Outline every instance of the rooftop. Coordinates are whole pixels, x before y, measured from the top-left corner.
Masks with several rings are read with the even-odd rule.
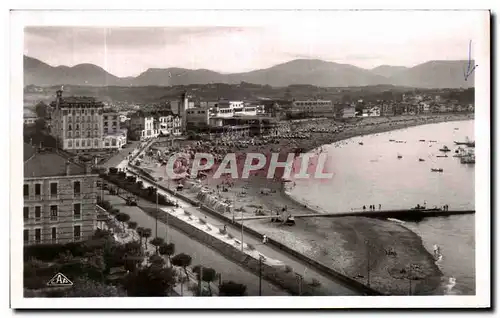
[[[66,176],[66,164],[68,161],[70,166],[69,175],[85,175],[85,168],[82,166],[70,161],[65,157],[53,151],[47,151],[43,152],[36,152],[32,157],[24,161],[24,178],[41,177]],[[26,150],[26,143],[25,145],[25,152]],[[24,157],[26,159],[26,153]]]

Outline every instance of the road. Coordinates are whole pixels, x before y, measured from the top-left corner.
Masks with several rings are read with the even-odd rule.
[[[158,236],[163,238],[167,241],[175,244],[175,254],[181,253],[185,253],[191,256],[193,266],[200,264],[215,269],[222,277],[222,281],[229,280],[247,285],[247,296],[259,296],[259,277],[229,260],[214,250],[170,226],[167,229],[166,225],[159,221],[158,224]],[[140,226],[152,229],[153,238],[155,235],[155,219],[137,207],[127,206],[122,198],[115,195],[105,194],[105,199],[121,211],[130,215],[130,221],[135,221]],[[290,296],[287,292],[263,279],[262,282],[262,296]]]
[[[300,260],[272,246],[263,244],[260,239],[244,231],[243,236],[243,241],[248,244],[252,244],[259,252],[268,257],[281,261],[287,265],[291,266],[295,272],[301,274],[304,280],[309,282],[313,279],[320,281],[323,287],[330,291],[332,296],[362,295],[360,293],[341,283],[323,275]],[[212,216],[207,212],[203,211],[187,202],[175,197],[161,189],[157,192],[179,203],[180,207],[198,217],[202,217],[209,223],[221,227],[225,226],[220,219]],[[234,226],[231,224],[226,224],[228,232],[232,234],[236,238],[241,238],[241,227]],[[137,175],[137,180],[143,180],[144,187],[155,186]],[[127,172],[128,175],[134,175],[133,173]],[[151,228],[154,230],[154,226]]]

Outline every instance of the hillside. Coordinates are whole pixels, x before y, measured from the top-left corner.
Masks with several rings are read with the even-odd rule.
[[[57,85],[102,86],[170,86],[219,83],[228,84],[237,84],[243,82],[261,85],[269,85],[275,87],[285,87],[291,85],[311,85],[321,87],[352,87],[388,84],[421,88],[449,88],[474,87],[474,76],[470,77],[468,81],[464,81],[463,70],[468,61],[431,61],[409,68],[398,66],[383,65],[369,70],[346,64],[342,64],[314,59],[300,59],[287,62],[268,68],[243,73],[223,74],[205,69],[194,70],[179,68],[150,68],[136,77],[119,78],[92,64],[80,64],[72,67],[64,66],[53,67],[36,59],[24,56],[24,85],[50,86]]]

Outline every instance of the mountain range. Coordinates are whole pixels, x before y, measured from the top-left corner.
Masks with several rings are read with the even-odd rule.
[[[323,87],[346,87],[376,85],[385,84],[421,88],[466,88],[474,86],[474,75],[469,76],[467,80],[464,79],[464,69],[469,61],[462,60],[430,61],[411,67],[383,65],[372,69],[366,69],[347,64],[343,64],[315,59],[299,59],[276,65],[269,68],[240,73],[224,74],[205,69],[164,68],[150,68],[136,77],[118,77],[93,64],[79,64],[72,67],[64,66],[51,66],[37,59],[24,55],[24,85],[50,86],[57,85],[122,86],[165,86],[218,83],[237,84],[242,82],[279,87],[283,87],[291,85],[305,84]]]

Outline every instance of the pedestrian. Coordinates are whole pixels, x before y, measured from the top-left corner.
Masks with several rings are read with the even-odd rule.
[[[363,206],[363,211],[367,210],[366,209],[366,206],[364,204]]]
[[[265,235],[263,235],[263,244],[266,244],[267,242],[267,236]]]
[[[381,209],[381,204],[379,204],[379,212]]]
[[[225,233],[227,229],[227,225],[225,224],[224,224],[224,231]]]

